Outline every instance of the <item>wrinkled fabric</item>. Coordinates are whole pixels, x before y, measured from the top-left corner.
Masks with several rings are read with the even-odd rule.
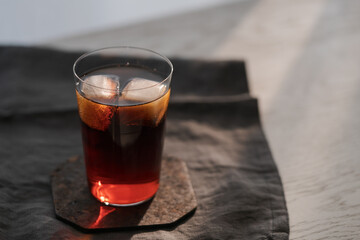
[[[238,61],[212,61],[177,59],[172,59],[175,69],[172,84],[172,96],[169,107],[164,153],[183,159],[187,165],[198,203],[198,207],[194,215],[177,225],[170,228],[90,233],[80,231],[56,218],[52,200],[49,176],[54,169],[68,158],[82,153],[82,147],[72,71],[72,65],[80,53],[69,53],[46,49],[15,47],[0,47],[0,239],[288,239],[289,231],[288,215],[281,181],[260,124],[257,101],[249,95],[244,62]]]

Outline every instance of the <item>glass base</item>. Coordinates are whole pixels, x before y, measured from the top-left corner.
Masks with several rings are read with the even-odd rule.
[[[139,202],[127,204],[114,204],[107,202],[101,202],[104,204],[108,206],[121,207],[127,207],[136,206],[144,203],[148,201],[149,201],[154,198],[155,195],[153,195],[153,196],[145,200]]]
[[[99,181],[95,183],[89,182],[90,191],[95,198],[106,205],[122,207],[139,205],[153,198],[157,191],[160,181],[156,180],[151,182],[146,183],[134,184],[104,184]]]

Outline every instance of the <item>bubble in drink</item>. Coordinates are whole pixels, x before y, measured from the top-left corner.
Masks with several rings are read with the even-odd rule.
[[[82,77],[87,79],[77,90],[78,105],[81,120],[85,160],[89,185],[91,193],[101,202],[124,205],[143,201],[152,197],[158,190],[166,113],[170,94],[170,90],[160,82],[164,77],[146,69],[137,67],[122,67],[101,68]],[[103,91],[104,88],[119,89],[121,84],[122,92],[110,91]],[[120,81],[122,79],[132,79],[124,83]],[[118,78],[109,77],[114,75]]]

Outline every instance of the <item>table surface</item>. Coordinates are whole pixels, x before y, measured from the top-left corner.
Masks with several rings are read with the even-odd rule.
[[[360,0],[305,0],[299,1],[277,0],[272,1],[254,0],[228,3],[220,6],[154,20],[148,22],[86,34],[64,39],[58,39],[44,45],[68,50],[91,49],[107,46],[120,45],[132,45],[150,48],[169,56],[210,59],[242,59],[246,61],[251,94],[259,99],[262,124],[283,181],[290,220],[290,239],[357,239],[360,235],[360,117],[360,109],[355,107],[360,100]]]

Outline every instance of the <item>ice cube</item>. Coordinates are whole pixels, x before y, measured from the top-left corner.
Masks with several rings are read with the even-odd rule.
[[[155,100],[159,98],[164,94],[166,90],[166,86],[156,81],[146,79],[142,78],[134,78],[130,80],[130,81],[125,87],[122,92],[122,95],[124,99],[133,101],[142,102],[147,102]]]
[[[81,87],[81,91],[84,93],[87,98],[94,100],[107,100],[112,99],[117,95],[120,88],[119,77],[120,76],[112,75],[92,75],[85,78],[83,83]]]
[[[165,94],[161,94],[162,91],[165,91],[165,87],[163,84],[163,90],[160,89],[156,96],[154,93],[149,93],[153,95],[147,101],[141,96],[131,96],[131,99],[135,99],[137,103],[143,103],[145,104],[140,104],[133,106],[125,106],[117,108],[117,113],[116,113],[120,120],[122,124],[130,126],[157,126],[164,118],[168,105],[170,93],[169,89]],[[144,90],[133,90],[136,91],[149,91],[149,88]],[[128,91],[124,94],[128,95],[132,91]],[[161,87],[157,86],[153,87],[158,89]],[[154,102],[152,100],[155,98]],[[142,98],[142,100],[139,99]]]

